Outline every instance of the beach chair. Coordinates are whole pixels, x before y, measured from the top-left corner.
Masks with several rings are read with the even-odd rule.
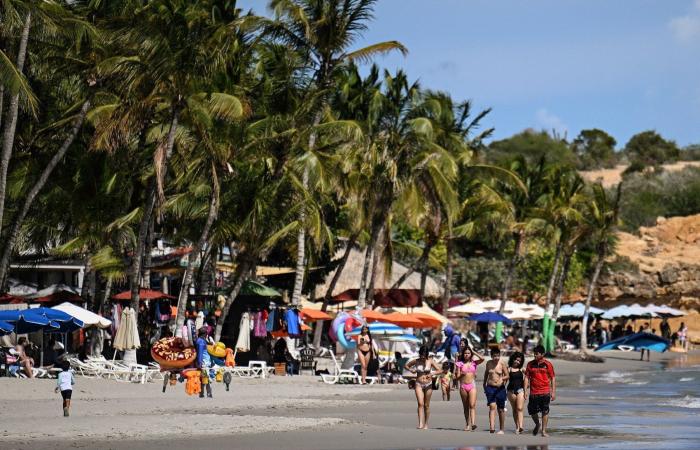
[[[315,351],[312,348],[308,347],[300,350],[300,359],[299,374],[301,375],[304,370],[310,370],[313,376],[316,373],[317,363],[314,358]]]
[[[360,382],[360,377],[358,373],[354,370],[348,369],[342,369],[336,358],[334,353],[329,350],[330,356],[333,362],[335,374],[321,374],[322,381],[327,384],[335,384],[343,380],[348,380],[352,383],[355,384]]]
[[[105,367],[89,362],[83,362],[76,358],[70,358],[69,361],[71,368],[78,374],[83,377],[88,378],[98,378],[103,376],[105,371]]]

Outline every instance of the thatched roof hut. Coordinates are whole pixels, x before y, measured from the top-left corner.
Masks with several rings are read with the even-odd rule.
[[[344,268],[332,294],[334,296],[353,289],[359,289],[360,285],[364,262],[364,252],[354,247],[350,253],[348,260]],[[389,289],[408,269],[406,266],[394,261],[392,265],[391,274],[385,274],[383,264],[379,264],[378,271],[375,281],[375,289]],[[425,298],[439,298],[442,294],[442,289],[432,277],[428,276],[426,281]],[[315,299],[321,299],[325,294],[337,269],[335,269],[328,274],[322,283],[315,287]],[[414,271],[403,283],[400,288],[403,289],[412,289],[416,290],[420,289],[420,273]],[[334,259],[338,259],[342,257],[345,249],[342,249],[336,254]]]

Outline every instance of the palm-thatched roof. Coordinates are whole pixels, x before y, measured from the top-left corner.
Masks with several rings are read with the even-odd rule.
[[[359,289],[362,275],[365,252],[353,247],[350,253],[348,260],[334,289],[332,295],[335,296],[351,289]],[[408,269],[406,266],[394,261],[392,265],[391,274],[385,274],[383,264],[379,264],[378,271],[375,281],[375,289],[389,289]],[[437,298],[441,296],[442,292],[441,288],[438,284],[432,277],[428,276],[426,281],[425,298]],[[328,274],[322,283],[315,287],[315,298],[319,299],[323,297],[328,289],[337,269],[335,269]],[[420,273],[415,272],[407,278],[400,287],[402,289],[420,289]],[[341,259],[344,252],[344,249],[339,250],[334,259]]]

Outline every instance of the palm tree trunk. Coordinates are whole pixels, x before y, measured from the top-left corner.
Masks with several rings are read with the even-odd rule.
[[[305,250],[306,230],[305,226],[306,214],[306,210],[302,207],[299,212],[299,230],[297,236],[297,255],[295,271],[295,278],[291,301],[292,305],[298,305],[300,301],[305,272]],[[308,168],[304,168],[302,179],[302,186],[306,191],[309,186],[309,175]],[[309,137],[308,146],[308,151],[313,151],[317,138],[316,133],[312,131]],[[321,107],[314,117],[313,126],[314,128],[319,125],[322,119],[322,109]]]
[[[356,233],[351,236],[346,245],[345,250],[341,259],[332,278],[328,288],[323,298],[323,302],[321,308],[321,312],[326,312],[333,293],[349,258],[349,256],[356,242],[359,233]],[[320,346],[324,321],[318,321],[315,329],[313,342],[314,348],[318,350]]]
[[[374,302],[375,294],[374,296],[376,278],[378,273],[378,268],[380,256],[384,243],[383,235],[385,223],[382,223],[378,236],[373,249],[372,260],[372,264],[368,286],[367,291],[367,298],[370,302],[370,307],[374,307]]]
[[[524,240],[524,233],[520,230],[515,238],[515,247],[513,256],[509,264],[501,295],[501,302],[499,310],[499,314],[503,314],[509,295],[511,284],[520,259],[520,255]]]
[[[85,119],[88,110],[90,106],[90,101],[86,100],[83,104],[79,114],[74,122],[73,127],[57,152],[48,163],[37,181],[27,195],[21,209],[15,218],[10,232],[6,240],[4,249],[0,263],[0,287],[4,288],[6,284],[9,265],[12,253],[21,228],[28,213],[35,199],[48,180],[54,169],[63,158],[75,139]]]
[[[560,241],[557,245],[554,258],[552,271],[550,275],[546,297],[545,311],[548,309],[552,301],[554,295],[554,291],[556,283],[559,273],[559,269],[562,251],[563,247],[563,243]]]
[[[362,310],[366,307],[368,279],[374,252],[381,226],[375,223],[373,224],[370,236],[370,240],[367,245],[361,278],[357,308]]]
[[[151,275],[152,255],[153,243],[154,225],[154,221],[152,216],[149,222],[147,237],[145,243],[145,247],[144,252],[141,285],[144,289],[150,289],[151,287],[150,279]]]
[[[582,326],[580,336],[580,352],[585,353],[587,349],[587,340],[588,322],[591,303],[597,283],[601,270],[605,260],[606,253],[603,249],[598,252],[598,259],[592,276],[589,282],[586,299],[584,312],[582,322]]]
[[[6,193],[7,174],[12,153],[19,110],[19,92],[11,96],[8,111],[8,119],[5,124],[3,135],[2,152],[0,155],[0,232],[2,229],[2,225],[4,218],[4,208]],[[25,20],[19,46],[16,66],[19,73],[22,73],[26,57],[26,53],[31,23],[31,11],[28,11]],[[3,276],[0,280],[4,280]]]
[[[453,245],[453,241],[451,236],[447,236],[445,244],[446,244],[446,261],[445,280],[445,284],[442,296],[441,301],[442,314],[446,314],[449,307],[449,301],[451,297],[451,287],[453,275],[452,259]]]
[[[176,330],[180,330],[185,321],[185,313],[189,292],[190,284],[191,286],[197,256],[205,245],[209,236],[209,232],[218,214],[219,203],[218,186],[218,182],[214,174],[214,187],[212,191],[207,219],[201,233],[199,239],[195,244],[190,254],[191,256],[188,260],[188,264],[184,274],[182,286],[179,294],[176,321]]]
[[[421,269],[429,257],[429,254],[433,246],[426,243],[424,247],[421,255],[414,265],[413,265],[392,285],[390,289],[399,289],[402,284],[415,272]]]
[[[555,322],[558,317],[559,312],[565,288],[565,284],[567,280],[571,262],[573,256],[573,252],[565,253],[563,260],[562,269],[557,283],[556,294],[553,311],[552,318]]]
[[[224,323],[226,320],[231,306],[251,272],[251,268],[255,265],[253,260],[244,256],[236,268],[234,275],[235,281],[231,291],[226,299],[221,315],[218,320],[215,330],[215,341],[220,341]]]
[[[156,199],[158,184],[154,175],[149,182],[143,211],[139,227],[139,231],[137,239],[137,245],[132,260],[130,283],[131,299],[131,306],[135,311],[139,310],[140,295],[139,297],[141,269],[143,255],[144,253],[146,237],[150,221],[154,208]],[[166,143],[165,156],[162,169],[166,174],[168,160],[172,154],[178,122],[179,110],[174,110]]]
[[[5,86],[0,84],[0,129],[1,129],[3,117],[4,115],[4,95],[5,91],[4,87]]]
[[[103,297],[101,302],[98,306],[95,312],[103,315],[106,313],[105,308],[109,304],[109,300],[111,293],[113,283],[113,279],[110,275],[107,280]]]
[[[205,264],[201,271],[198,284],[199,286],[200,293],[208,295],[211,294],[212,290],[213,281],[212,279],[216,271],[216,263],[218,256],[218,248],[210,243],[206,246],[202,264]]]

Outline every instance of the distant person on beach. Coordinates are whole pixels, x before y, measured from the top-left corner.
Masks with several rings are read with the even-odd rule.
[[[55,389],[56,394],[60,391],[62,398],[63,411],[64,417],[68,417],[70,414],[70,410],[72,393],[72,389],[75,382],[73,372],[70,368],[70,364],[65,360],[62,364],[62,371],[58,373],[57,380],[57,385]]]
[[[651,361],[650,360],[650,350],[648,349],[642,348],[641,350],[640,361],[643,361],[645,352],[646,352],[647,358],[647,362]],[[649,325],[650,324],[646,323],[640,327],[639,332],[642,333],[653,333],[653,331],[649,329]]]
[[[483,362],[485,359],[473,351],[468,345],[462,351],[455,365],[455,378],[459,384],[459,391],[462,402],[466,425],[464,431],[473,431],[476,427],[476,388],[475,383],[477,366]]]
[[[433,368],[437,373],[441,373],[441,369],[430,355],[428,346],[422,346],[419,350],[419,357],[406,364],[406,369],[410,372],[416,375],[416,377],[414,389],[418,406],[418,429],[428,429],[428,422],[430,414],[430,402],[433,391]]]
[[[447,361],[445,361],[442,366],[442,374],[438,376],[442,393],[442,397],[443,401],[450,401],[453,374],[450,367],[450,363]]]
[[[361,384],[367,384],[366,380],[369,362],[374,358],[373,353],[374,351],[372,337],[368,326],[366,324],[362,326],[357,346],[358,352],[358,357],[360,364],[361,380]]]
[[[661,336],[666,339],[669,340],[671,339],[671,328],[668,322],[668,318],[664,318],[660,324],[660,328]]]
[[[543,345],[538,345],[533,350],[535,359],[527,364],[525,374],[525,393],[529,392],[529,396],[527,408],[535,424],[532,434],[535,436],[539,433],[544,437],[548,437],[547,430],[550,402],[555,401],[556,395],[556,385],[554,369],[551,363],[544,358],[545,351]],[[541,423],[539,416],[541,413]]]
[[[524,359],[524,355],[519,352],[514,352],[510,357],[508,362],[509,370],[509,381],[507,387],[508,398],[511,406],[516,430],[516,434],[522,433],[524,424],[523,419],[524,401],[525,397],[524,390],[524,375],[523,371]]]
[[[500,350],[497,348],[492,348],[491,353],[491,359],[486,364],[485,369],[483,386],[487,400],[487,404],[489,408],[489,417],[490,433],[496,433],[495,426],[496,414],[498,414],[499,422],[499,429],[498,434],[504,434],[505,418],[505,405],[507,397],[506,387],[506,383],[509,379],[508,368],[504,362],[500,360]]]
[[[684,322],[681,322],[681,323],[677,332],[677,333],[679,344],[684,350],[688,350],[688,342],[687,337],[688,329]]]
[[[21,337],[18,341],[15,347],[19,364],[22,368],[28,378],[34,378],[33,370],[35,363],[34,359],[29,355],[31,345],[25,337]]]

